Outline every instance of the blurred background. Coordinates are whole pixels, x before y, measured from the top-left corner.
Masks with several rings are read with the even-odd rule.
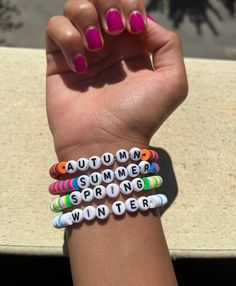
[[[149,13],[152,16],[162,25],[178,33],[182,39],[184,52],[184,57],[210,58],[219,59],[236,59],[236,0],[197,0],[193,1],[185,0],[145,0],[146,6]],[[46,23],[51,16],[61,14],[65,0],[55,0],[51,1],[45,0],[0,0],[0,46],[36,48],[44,48],[44,31]]]

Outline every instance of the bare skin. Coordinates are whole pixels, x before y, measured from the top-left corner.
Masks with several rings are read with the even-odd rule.
[[[64,16],[58,16],[51,18],[46,29],[47,35],[47,112],[50,126],[54,139],[57,156],[60,161],[95,155],[100,155],[105,152],[114,152],[121,148],[129,149],[134,146],[141,147],[147,147],[152,136],[166,119],[185,98],[187,94],[187,82],[180,41],[176,34],[165,29],[153,21],[146,18],[145,6],[142,0],[122,1],[84,1],[68,0],[64,8]],[[68,229],[68,244],[73,281],[74,285],[86,286],[95,285],[101,286],[106,285],[122,286],[145,285],[166,285],[171,286],[177,284],[159,217],[152,213],[145,215],[140,213],[135,216],[126,215],[124,219],[118,220],[111,216],[103,225],[96,221],[91,225],[85,223],[81,226]],[[105,12],[112,7],[120,9],[124,23],[124,29],[109,33],[105,19]],[[100,32],[103,45],[99,49],[93,50],[89,49],[84,31],[91,25],[96,26]],[[130,28],[129,17],[133,10],[141,11],[146,26],[144,30],[139,33],[133,33]],[[73,59],[76,54],[83,55],[87,63],[87,69],[85,73],[78,73]],[[149,60],[151,53],[153,61]],[[112,204],[107,200],[106,205]]]

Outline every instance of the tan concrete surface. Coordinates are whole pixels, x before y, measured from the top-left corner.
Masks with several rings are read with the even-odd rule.
[[[186,64],[190,86],[189,97],[185,102],[167,121],[155,135],[151,145],[163,148],[171,158],[174,172],[177,181],[178,193],[177,197],[168,210],[162,216],[163,225],[171,254],[178,257],[215,256],[236,256],[236,214],[235,210],[236,196],[236,146],[235,142],[236,126],[236,62],[186,59]],[[45,107],[45,59],[43,50],[35,50],[0,48],[0,104],[1,108],[0,117],[0,156],[2,169],[0,175],[1,186],[0,195],[0,218],[1,222],[0,231],[0,253],[52,254],[61,255],[63,252],[64,234],[63,230],[56,230],[50,225],[54,216],[49,209],[49,202],[51,198],[47,191],[47,187],[51,180],[48,174],[48,168],[55,160],[53,142],[48,128]],[[169,183],[166,177],[163,190],[168,189],[170,197],[177,191],[170,175]],[[163,154],[162,165],[168,169]]]

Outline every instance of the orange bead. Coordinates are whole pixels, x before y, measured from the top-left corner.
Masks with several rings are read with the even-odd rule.
[[[59,173],[62,174],[66,174],[66,169],[65,168],[66,162],[60,162],[57,167]]]
[[[142,149],[142,160],[147,161],[148,161],[151,155],[150,151],[147,149]]]

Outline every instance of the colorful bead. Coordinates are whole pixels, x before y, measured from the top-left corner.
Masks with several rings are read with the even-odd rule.
[[[66,174],[66,162],[60,162],[57,167],[59,174]]]
[[[149,172],[153,174],[157,174],[158,173],[160,169],[159,164],[155,163],[157,162],[153,162],[150,164],[150,168]]]

